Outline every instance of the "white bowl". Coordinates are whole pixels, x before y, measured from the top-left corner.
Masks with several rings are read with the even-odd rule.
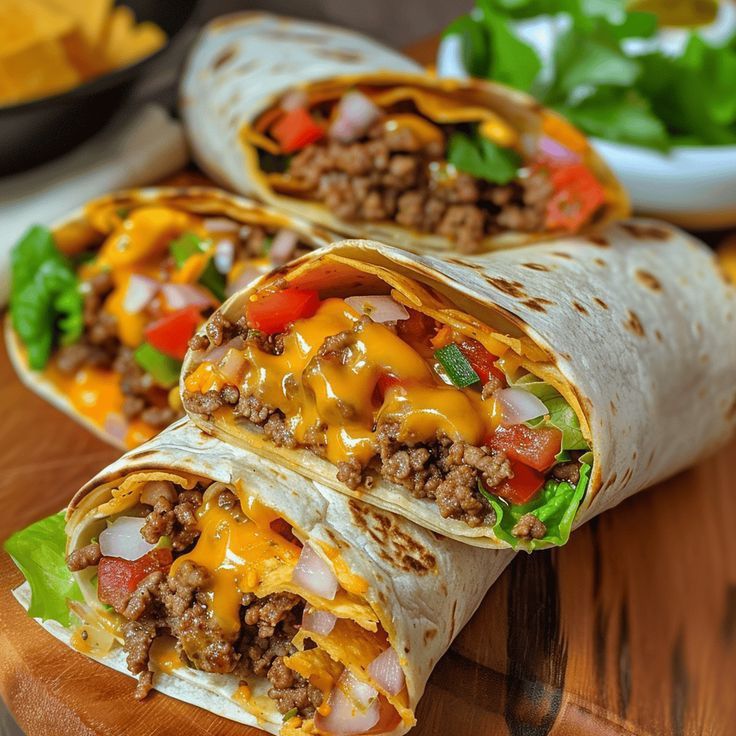
[[[698,229],[724,228],[736,225],[736,146],[717,146],[675,147],[665,154],[636,146],[595,139],[591,142],[629,192],[633,207],[640,213],[657,216],[687,228]]]
[[[736,225],[736,145],[724,146],[675,146],[667,153],[661,153],[647,148],[592,138],[592,144],[628,190],[633,207],[638,213],[660,217],[687,228],[698,229],[717,229]],[[526,41],[535,47],[546,68],[552,53],[552,35],[560,31],[560,21],[544,16],[517,29]],[[447,36],[440,43],[436,63],[438,76],[464,78],[468,76],[463,66],[459,37]],[[667,39],[669,51],[674,53],[684,41],[678,34],[673,32]],[[723,22],[736,23],[736,9],[729,4],[729,14]]]

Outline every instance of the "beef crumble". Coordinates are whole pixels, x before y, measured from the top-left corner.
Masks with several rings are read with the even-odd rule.
[[[295,708],[301,717],[311,717],[322,702],[323,694],[303,677],[286,666],[284,658],[297,651],[291,642],[299,628],[305,602],[300,596],[287,592],[277,592],[260,599],[252,593],[243,594],[240,611],[241,627],[239,632],[228,633],[221,628],[209,609],[208,590],[212,581],[210,573],[204,567],[185,559],[172,575],[160,570],[151,573],[138,583],[134,591],[116,600],[115,609],[125,620],[122,631],[128,670],[139,678],[135,693],[136,699],[144,699],[152,687],[154,674],[150,665],[151,649],[156,637],[170,634],[176,641],[176,650],[185,663],[204,672],[236,675],[243,678],[253,675],[267,678],[271,684],[268,694],[275,702],[280,712],[285,713]],[[195,512],[202,503],[202,490],[179,490],[169,481],[151,481],[142,488],[145,505],[152,507],[140,534],[148,541],[155,544],[163,535],[169,536],[175,551],[182,551],[192,546],[199,534]],[[98,564],[102,557],[99,544],[93,543],[71,553],[67,559],[68,569],[76,572]],[[240,502],[232,491],[222,491],[217,500],[220,508],[234,508]]]
[[[378,121],[361,141],[349,143],[325,140],[309,145],[297,153],[290,162],[287,174],[303,187],[305,196],[321,201],[338,217],[345,220],[394,221],[409,228],[442,235],[456,242],[460,251],[477,253],[485,236],[508,230],[536,232],[544,228],[546,205],[553,192],[548,176],[542,172],[524,172],[517,180],[505,185],[497,185],[454,170],[446,161],[445,145],[434,142],[421,146],[408,130],[388,131],[383,121]]]

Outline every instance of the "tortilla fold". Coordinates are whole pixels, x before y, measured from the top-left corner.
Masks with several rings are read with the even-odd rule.
[[[369,238],[417,252],[457,250],[456,245],[444,235],[418,232],[389,220],[344,220],[324,203],[277,192],[259,166],[258,145],[264,137],[255,126],[261,114],[274,107],[285,93],[294,89],[305,91],[309,99],[332,100],[359,85],[375,88],[376,94],[403,100],[413,99],[435,124],[490,119],[512,129],[516,138],[545,136],[552,129],[573,140],[582,160],[605,189],[605,202],[586,227],[590,231],[629,214],[628,197],[609,169],[575,128],[528,96],[504,86],[479,80],[463,81],[437,78],[424,72],[415,62],[370,39],[345,29],[260,13],[242,13],[215,20],[205,28],[190,55],[181,84],[180,104],[195,159],[208,175],[226,187],[286,209],[345,236]],[[479,250],[493,250],[555,237],[556,232],[518,232],[511,229],[484,237]],[[455,115],[462,110],[470,113],[470,118]]]
[[[191,423],[182,419],[145,445],[124,455],[86,484],[72,499],[67,514],[68,552],[79,549],[100,533],[112,516],[131,514],[145,481],[167,479],[190,488],[197,480],[225,484],[243,498],[254,499],[289,523],[301,542],[321,551],[345,589],[361,592],[351,597],[355,611],[367,611],[399,655],[407,687],[394,697],[402,721],[388,732],[403,734],[414,724],[414,710],[434,666],[480,603],[485,593],[514,555],[509,551],[487,553],[438,536],[402,518],[375,509],[240,448],[235,448],[207,435]],[[248,678],[248,690],[244,690],[239,676],[200,672],[167,655],[163,666],[152,656],[155,669],[154,688],[160,680],[164,692],[198,706],[274,733],[288,732],[274,702],[264,695],[270,684],[263,678]],[[98,601],[94,567],[75,574],[86,602],[87,625],[104,620],[116,638],[121,638],[109,613]],[[358,676],[367,679],[357,642],[343,653]],[[123,672],[120,649],[115,644],[110,652],[94,654],[94,658]],[[51,623],[50,631],[68,642],[69,636]],[[307,733],[297,724],[288,727],[289,735]],[[339,628],[328,638],[340,641]],[[340,647],[330,650],[331,656],[340,656]],[[249,550],[234,550],[247,559]]]
[[[232,321],[243,315],[253,294],[269,285],[318,290],[320,297],[392,292],[401,302],[449,324],[457,325],[492,352],[500,339],[523,368],[554,387],[576,413],[582,433],[592,451],[592,475],[572,526],[578,525],[629,496],[672,475],[699,460],[726,442],[736,423],[736,390],[733,379],[736,362],[736,291],[722,274],[712,253],[703,244],[674,227],[648,220],[632,220],[613,226],[601,237],[568,239],[498,252],[487,256],[413,255],[375,242],[348,240],[312,253],[251,285],[221,306],[221,314]],[[486,547],[507,547],[510,541],[499,537],[488,523],[472,527],[455,518],[442,518],[433,502],[379,476],[353,490],[337,479],[335,464],[307,449],[279,447],[267,438],[263,430],[226,407],[210,414],[189,412],[197,425],[227,441],[257,452],[334,489],[406,517],[423,526],[466,543]],[[206,357],[190,350],[182,371],[182,392],[188,377]],[[537,544],[520,541],[518,547],[534,548]]]

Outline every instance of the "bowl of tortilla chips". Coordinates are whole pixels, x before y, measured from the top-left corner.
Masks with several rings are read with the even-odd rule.
[[[174,37],[186,26],[194,11],[196,0],[165,2],[154,0],[24,0],[0,0],[0,176],[26,169],[66,152],[98,130],[114,113],[132,89],[134,83],[164,51]]]

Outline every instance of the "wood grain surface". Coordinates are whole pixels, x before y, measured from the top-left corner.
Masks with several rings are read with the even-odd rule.
[[[473,619],[435,669],[418,709],[416,736],[552,736],[634,734],[645,736],[730,736],[736,733],[736,485],[734,481],[735,441],[703,464],[630,500],[577,531],[564,549],[518,556],[488,595]],[[0,554],[0,693],[28,736],[147,736],[168,734],[250,736],[261,733],[155,693],[143,705],[132,699],[134,682],[69,650],[28,618],[9,592],[23,580],[5,553]],[[118,454],[23,388],[13,373],[3,346],[0,350],[0,459],[0,540],[33,521],[60,509],[82,483]],[[419,59],[429,59],[435,45],[431,42],[412,49]]]

